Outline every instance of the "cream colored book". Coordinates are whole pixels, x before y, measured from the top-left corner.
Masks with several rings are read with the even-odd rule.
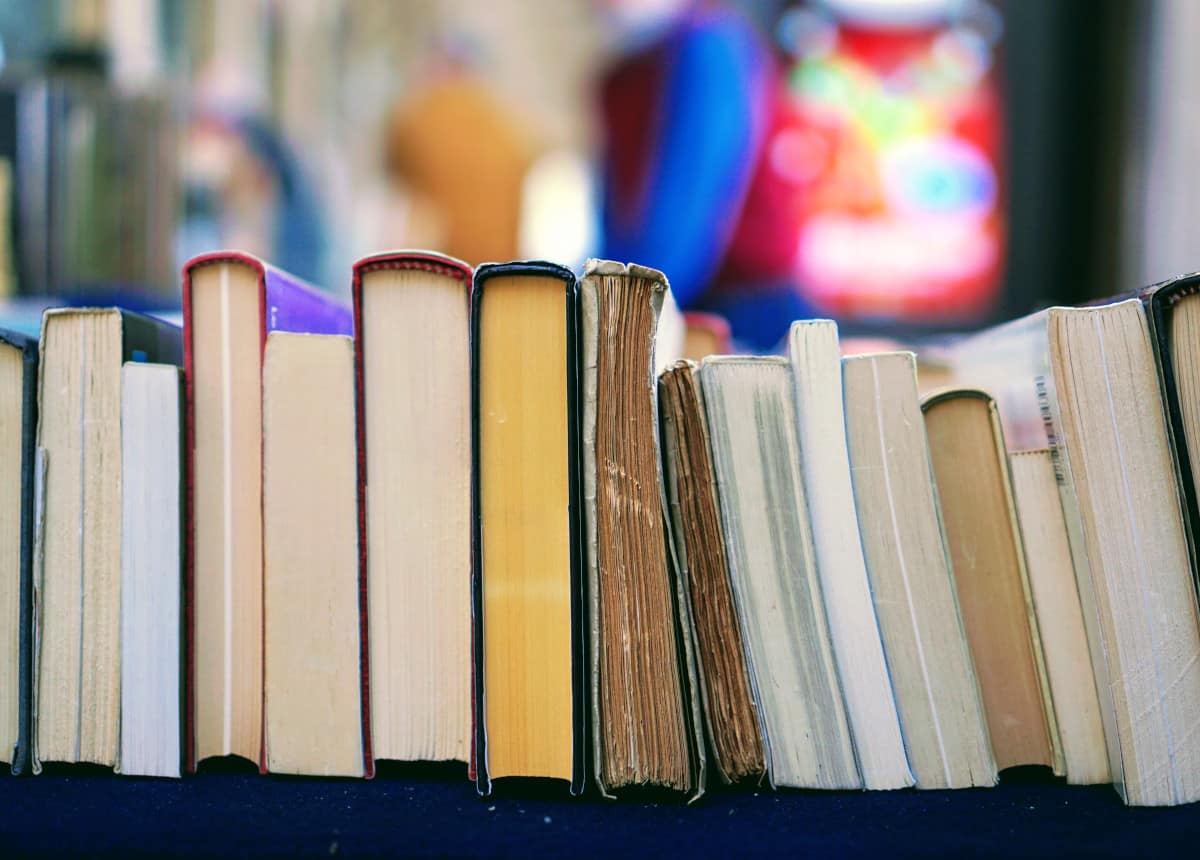
[[[884,353],[843,359],[843,379],[848,447],[865,558],[910,764],[919,788],[959,788],[994,785],[997,776],[980,694],[959,609],[940,517],[928,445],[917,393],[915,361],[912,353]]]
[[[792,323],[789,342],[797,411],[797,425],[805,493],[810,514],[817,567],[834,651],[865,789],[902,788],[913,784],[871,594],[856,512],[846,437],[837,324],[826,319]]]
[[[731,577],[748,654],[754,693],[762,728],[769,780],[776,786],[841,789],[862,787],[829,635],[801,471],[801,458],[796,429],[796,411],[790,363],[784,358],[715,357],[703,360],[699,370],[710,433]]]
[[[177,366],[128,361],[124,366],[121,416],[122,466],[121,678],[120,769],[124,775],[179,777],[181,765],[181,668],[182,664],[181,607],[181,376]]]
[[[396,253],[366,259],[357,265],[362,385],[367,568],[369,607],[371,727],[375,760],[468,760],[470,753],[471,719],[471,467],[469,309],[471,270],[458,261],[424,253]]]
[[[362,727],[361,674],[353,341],[345,336],[272,332],[268,337],[263,360],[263,463],[265,763],[269,772],[323,776],[366,776]]]
[[[1111,781],[1097,691],[1090,660],[1085,629],[1051,452],[1047,448],[1014,452],[1009,457],[1016,508],[1021,529],[1033,603],[1036,612],[1068,783],[1076,784],[1099,784]]]

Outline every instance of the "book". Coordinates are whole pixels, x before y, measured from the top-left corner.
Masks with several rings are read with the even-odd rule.
[[[927,439],[918,401],[915,362],[912,353],[883,353],[844,358],[842,363],[848,449],[865,559],[908,757],[918,788],[959,788],[994,785],[997,775],[971,655],[959,609],[943,533]]]
[[[179,777],[181,765],[182,569],[181,373],[178,365],[130,361],[122,367],[121,442],[120,731],[120,772],[126,775]]]
[[[41,578],[34,598],[37,608],[35,701],[36,731],[33,755],[35,772],[43,761],[88,762],[113,767],[119,764],[121,571],[122,567],[122,366],[131,359],[176,364],[182,359],[178,327],[120,309],[51,309],[44,315],[40,347],[38,449],[46,465],[41,513]]]
[[[747,650],[764,743],[768,777],[773,785],[804,788],[857,788],[862,786],[830,642],[802,479],[793,386],[789,361],[774,357],[710,357],[701,362],[699,371],[710,434],[731,578]]]
[[[30,767],[33,629],[33,546],[38,347],[37,339],[0,329],[0,611],[3,622],[0,626],[0,761],[8,762],[14,775],[27,772]]]
[[[237,755],[265,767],[262,745],[263,701],[262,398],[262,354],[269,331],[352,334],[352,311],[332,297],[251,256],[225,250],[191,259],[184,269],[183,288],[185,395],[185,465],[188,489],[185,540],[185,602],[187,658],[185,720],[185,758],[187,770],[194,771],[198,761],[213,756]]]
[[[789,350],[795,394],[798,437],[805,495],[810,513],[815,556],[834,651],[864,787],[868,789],[904,788],[913,784],[871,594],[856,512],[846,436],[837,323],[824,319],[793,323],[789,335]]]
[[[363,697],[367,679],[361,646],[366,594],[359,577],[354,365],[353,339],[346,336],[271,331],[263,356],[263,549],[264,761],[268,772],[324,776],[372,776]]]
[[[698,795],[703,793],[704,769],[690,640],[683,637],[680,612],[686,613],[685,603],[676,599],[666,531],[654,363],[658,318],[668,286],[662,272],[635,265],[590,259],[586,265],[580,286],[581,414],[583,508],[588,579],[594,774],[602,796],[629,786],[661,786]]]
[[[1013,490],[1024,547],[1032,600],[1039,626],[1067,781],[1072,784],[1099,784],[1111,781],[1099,704],[1070,548],[1050,449],[1011,452],[1009,459]]]
[[[472,427],[475,467],[473,473],[474,767],[478,792],[490,793],[494,779],[520,776],[568,780],[572,794],[582,793],[585,780],[586,691],[578,420],[577,282],[572,271],[550,263],[534,261],[483,265],[476,270],[472,298]]]
[[[959,604],[982,695],[994,757],[999,770],[1020,765],[1044,765],[1061,775],[1063,768],[1037,619],[1034,615],[1020,527],[1016,517],[1005,445],[994,400],[986,393],[971,389],[950,389],[924,398],[922,406],[943,523]]]
[[[469,316],[472,269],[460,261],[434,253],[401,251],[364,258],[354,266],[355,343],[358,384],[359,530],[369,601],[370,726],[373,757],[380,760],[467,760],[470,755],[471,723],[471,477]]]
[[[670,531],[693,640],[706,737],[712,752],[712,762],[720,778],[726,783],[762,776],[765,768],[763,743],[750,681],[743,634],[732,592],[708,431],[695,362],[679,359],[660,374],[658,387],[662,428],[662,455],[671,525]]]
[[[1047,351],[1057,393],[1061,449],[1067,450],[1094,593],[1094,603],[1113,702],[1122,776],[1118,786],[1129,805],[1174,805],[1200,799],[1200,737],[1190,731],[1200,707],[1200,623],[1183,514],[1151,337],[1143,304],[1133,298],[1098,307],[1050,309],[1046,315]]]

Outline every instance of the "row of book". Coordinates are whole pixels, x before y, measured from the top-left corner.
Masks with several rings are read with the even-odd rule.
[[[174,776],[213,756],[244,756],[266,772],[371,777],[376,760],[466,760],[482,794],[502,777],[557,777],[579,794],[591,777],[603,795],[651,785],[699,796],[710,779],[823,789],[991,786],[1006,767],[1044,765],[1073,784],[1113,783],[1131,805],[1177,805],[1200,797],[1200,624],[1195,587],[1196,500],[1188,451],[1200,451],[1200,278],[1184,278],[1091,308],[1055,308],[973,336],[896,352],[843,357],[832,321],[795,322],[787,356],[710,356],[696,364],[668,354],[657,337],[667,278],[647,267],[592,260],[581,275],[543,261],[469,266],[430,252],[381,253],[356,264],[349,308],[249,256],[224,251],[190,261],[183,276],[184,329],[115,309],[47,311],[39,343],[7,336],[0,352],[0,545],[4,566],[0,607],[20,623],[0,645],[0,738],[18,770],[46,761],[97,762],[130,774]]]

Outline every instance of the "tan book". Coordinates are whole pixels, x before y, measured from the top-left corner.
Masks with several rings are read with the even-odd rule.
[[[750,664],[751,677],[765,744],[768,776],[773,785],[808,788],[853,788],[862,787],[826,620],[802,478],[790,362],[782,358],[713,357],[701,362],[700,373],[732,580]]]
[[[590,604],[592,713],[596,781],[603,795],[627,786],[652,785],[703,793],[703,765],[697,741],[698,711],[693,713],[690,643],[679,634],[674,581],[669,565],[661,468],[654,360],[657,322],[667,287],[666,278],[654,269],[591,259],[586,266],[580,288],[583,507]]]
[[[365,776],[362,712],[357,514],[353,343],[350,337],[273,332],[268,337],[263,362],[263,466],[265,762],[269,772],[326,776]]]
[[[816,561],[834,650],[864,786],[869,789],[903,788],[913,784],[872,600],[855,507],[846,439],[837,324],[826,319],[792,323],[789,342],[797,411],[797,424],[805,491],[811,518]]]
[[[912,353],[887,353],[843,359],[843,378],[848,446],[864,552],[909,760],[919,788],[956,788],[994,785],[997,775],[979,690],[958,604],[940,517],[928,445],[917,392],[915,362]]]
[[[1192,731],[1200,706],[1200,624],[1187,542],[1154,352],[1143,304],[1135,298],[1099,307],[1049,310],[1046,321],[1048,354],[1056,386],[1063,447],[1068,451],[1094,593],[1094,606],[1108,671],[1126,802],[1132,805],[1171,805],[1200,800],[1200,734]]]
[[[752,692],[742,629],[737,614],[727,560],[708,429],[695,362],[680,360],[663,372],[659,379],[664,466],[675,553],[687,603],[691,637],[695,644],[700,691],[705,713],[704,724],[717,773],[726,783],[759,776],[764,772],[764,752],[757,711]]]
[[[363,494],[369,610],[370,690],[372,751],[376,760],[466,760],[470,757],[471,711],[470,571],[471,567],[471,478],[469,300],[472,271],[459,261],[423,252],[397,252],[367,258],[356,265],[355,290],[361,382],[360,444],[364,467]]]
[[[1020,528],[1016,518],[1005,446],[994,399],[974,389],[952,389],[928,396],[922,405],[942,517],[959,603],[982,694],[994,756],[999,769],[1022,765],[1045,765],[1061,775],[1063,769],[1037,619],[1034,615]]]
[[[1063,514],[1052,455],[1048,448],[1013,452],[1009,457],[1014,497],[1023,540],[1030,587],[1041,638],[1067,780],[1071,784],[1099,784],[1111,781],[1097,691],[1091,663],[1065,521]]]

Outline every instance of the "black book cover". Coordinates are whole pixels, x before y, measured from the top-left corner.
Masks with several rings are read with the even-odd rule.
[[[1175,306],[1184,298],[1200,291],[1200,272],[1175,278],[1146,288],[1139,293],[1147,309],[1151,333],[1158,362],[1161,390],[1167,413],[1167,422],[1180,496],[1182,503],[1194,578],[1200,577],[1200,568],[1197,545],[1200,535],[1200,503],[1192,470],[1177,383],[1177,375],[1171,352],[1171,319]]]
[[[475,271],[471,302],[472,548],[472,619],[474,740],[472,752],[472,764],[477,790],[482,796],[490,794],[492,786],[487,764],[487,742],[483,640],[483,587],[479,440],[479,372],[480,310],[487,280],[497,276],[535,276],[560,280],[566,293],[565,316],[567,355],[563,357],[567,364],[568,457],[571,601],[573,747],[571,795],[583,793],[586,777],[587,726],[585,610],[580,473],[579,409],[578,284],[575,274],[568,268],[544,260],[482,264]]]
[[[32,627],[33,587],[34,452],[37,414],[38,339],[0,329],[0,341],[21,350],[23,358],[21,436],[20,538],[18,631],[19,651],[18,730],[17,745],[12,754],[11,767],[13,774],[19,775],[29,770],[32,726],[32,667],[33,633]],[[5,619],[4,623],[11,623],[12,619]]]

